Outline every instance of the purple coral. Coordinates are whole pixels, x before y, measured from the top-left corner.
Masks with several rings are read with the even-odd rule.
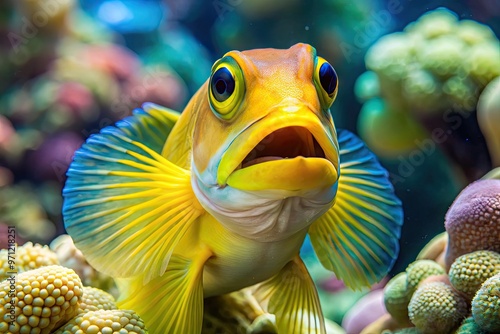
[[[464,254],[480,250],[488,250],[500,252],[500,180],[489,179],[476,181],[464,189],[458,196],[447,212],[445,219],[445,227],[449,235],[449,241],[446,252],[445,261],[448,270],[456,258]]]

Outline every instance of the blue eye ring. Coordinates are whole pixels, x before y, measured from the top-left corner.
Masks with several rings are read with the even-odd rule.
[[[235,80],[231,73],[229,69],[225,67],[220,67],[213,75],[211,79],[211,87],[212,93],[215,99],[219,102],[223,102],[231,96],[235,89]]]
[[[331,96],[335,91],[338,85],[338,78],[336,73],[332,66],[327,62],[324,62],[319,69],[319,76],[320,82],[322,87],[329,96]]]

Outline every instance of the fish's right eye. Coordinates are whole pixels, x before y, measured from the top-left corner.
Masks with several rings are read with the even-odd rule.
[[[234,58],[228,56],[221,59],[214,64],[212,73],[209,84],[209,98],[210,106],[215,115],[221,119],[228,120],[234,116],[243,98],[245,91],[245,86],[243,72]]]

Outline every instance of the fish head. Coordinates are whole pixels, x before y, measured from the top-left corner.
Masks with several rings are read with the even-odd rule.
[[[331,207],[334,200],[339,173],[339,150],[335,127],[330,111],[338,89],[338,80],[334,69],[326,60],[316,55],[315,49],[308,44],[297,44],[286,50],[260,49],[240,52],[231,50],[213,65],[210,78],[200,91],[198,101],[194,108],[199,108],[194,132],[192,157],[193,187],[201,204],[220,221],[240,231],[245,219],[266,220],[275,232],[291,231],[308,224]],[[290,229],[290,224],[284,221],[278,226],[274,224],[287,215],[292,215],[303,222]]]

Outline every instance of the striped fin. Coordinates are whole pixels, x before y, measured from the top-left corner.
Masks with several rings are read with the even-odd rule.
[[[76,152],[67,174],[67,180],[63,193],[64,198],[63,215],[66,229],[86,258],[96,269],[114,277],[128,277],[143,273],[145,282],[164,273],[175,246],[202,211],[192,191],[190,183],[190,172],[175,165],[159,155],[163,146],[178,117],[176,113],[152,104],[145,104],[143,109],[136,109],[133,115],[109,127],[102,129],[100,133],[90,137],[84,145]]]
[[[342,130],[338,132],[340,152],[340,175],[335,205],[311,226],[309,233],[314,249],[324,267],[331,270],[351,288],[358,288],[378,282],[391,268],[398,254],[399,248],[398,241],[403,220],[402,204],[394,193],[393,187],[389,180],[387,171],[381,166],[372,152],[368,150],[361,140],[348,131]]]
[[[254,292],[254,296],[266,307],[269,313],[275,314],[276,318],[276,323],[279,333],[326,334],[324,319],[316,289],[314,283],[307,270],[301,258],[297,255],[293,260],[286,264],[284,268],[277,274],[263,283],[257,285]]]

